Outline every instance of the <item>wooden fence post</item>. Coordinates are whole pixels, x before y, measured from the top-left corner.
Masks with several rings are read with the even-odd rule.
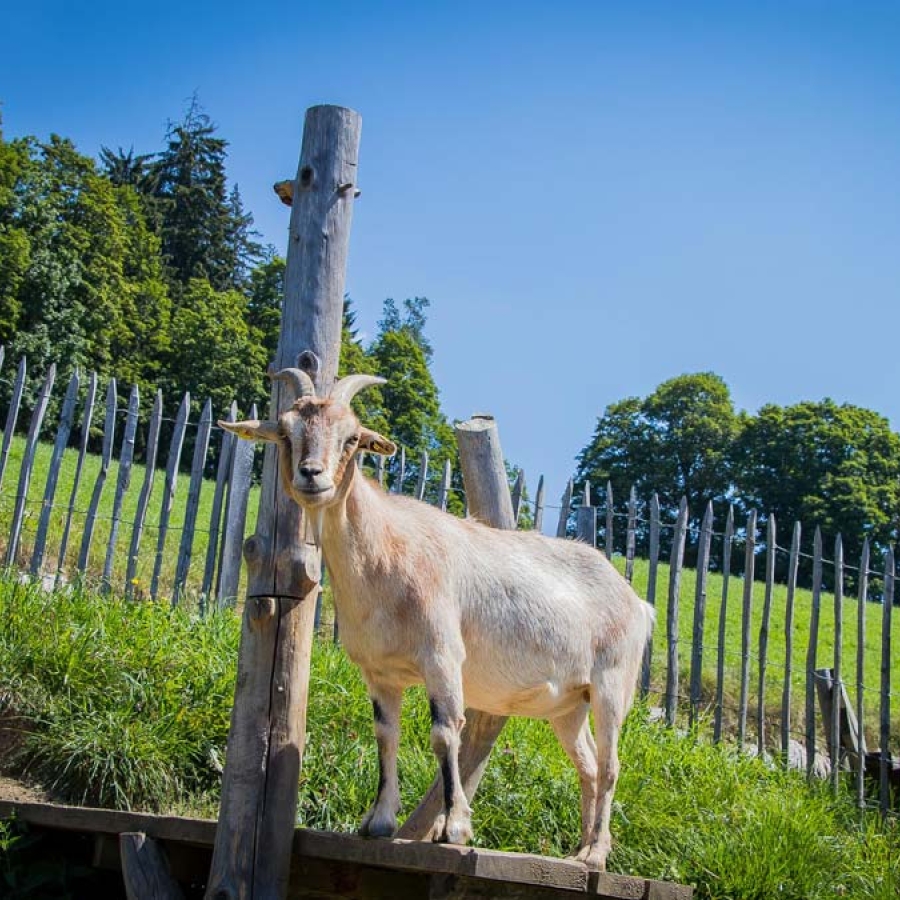
[[[834,558],[834,590],[833,594],[834,610],[834,657],[832,702],[829,740],[831,752],[831,768],[833,787],[837,794],[840,783],[839,777],[841,760],[841,746],[840,731],[841,719],[840,712],[843,686],[841,666],[842,660],[843,604],[843,548],[841,534],[835,537]]]
[[[561,500],[560,516],[558,522],[556,536],[562,538],[566,538],[568,520],[571,510],[571,503],[573,491],[573,481],[569,478]]]
[[[427,481],[429,458],[427,451],[423,450],[420,455],[419,469],[416,482],[415,495],[416,499],[422,501],[424,497]]]
[[[163,562],[168,525],[175,494],[178,470],[190,408],[190,395],[186,392],[179,407],[174,426],[167,458],[163,495],[161,502],[156,551],[150,587],[150,596],[155,599],[158,593],[158,585]]]
[[[443,511],[447,510],[450,487],[451,487],[452,467],[450,460],[448,459],[445,461],[438,494],[438,507]],[[383,456],[378,458],[383,461]]]
[[[806,734],[807,778],[812,779],[815,764],[816,746],[815,705],[816,700],[815,687],[816,651],[817,647],[822,583],[822,539],[820,529],[817,525],[814,536],[813,579],[809,639],[806,662],[805,726]]]
[[[139,406],[139,390],[135,384],[130,393],[122,444],[120,454],[118,475],[112,511],[109,536],[102,577],[104,590],[108,591],[111,587],[112,569],[121,516],[121,510],[125,494],[130,484],[131,469],[133,461]]]
[[[862,548],[859,569],[857,630],[857,700],[856,713],[859,726],[859,752],[857,760],[856,784],[857,790],[857,804],[861,810],[865,807],[865,766],[866,748],[864,732],[864,682],[866,605],[868,601],[868,575],[870,552],[868,537],[865,537]]]
[[[542,474],[539,479],[534,502],[534,522],[533,527],[536,532],[541,533],[543,525],[544,503],[544,477]]]
[[[716,696],[714,720],[714,742],[718,743],[721,738],[722,730],[724,695],[725,644],[727,620],[727,605],[732,549],[732,544],[734,533],[734,510],[731,504],[728,511],[723,541],[722,568],[723,579],[718,631]]]
[[[666,627],[667,647],[667,671],[665,697],[665,715],[667,725],[674,726],[677,712],[679,673],[678,644],[679,632],[679,607],[681,576],[687,528],[688,514],[687,500],[682,496],[677,520],[674,531],[670,562],[669,584]]]
[[[781,743],[783,762],[786,767],[789,762],[792,683],[793,627],[794,601],[799,561],[801,533],[801,523],[795,520],[792,538],[789,562],[785,616],[785,669],[781,715]]]
[[[711,544],[713,511],[712,502],[709,501],[702,521],[697,560],[696,583],[692,637],[692,652],[690,682],[690,726],[694,726],[698,718],[702,679],[702,666],[705,616],[707,593],[709,558]]]
[[[650,511],[649,554],[648,570],[647,601],[655,609],[658,572],[659,552],[660,508],[658,494],[654,493],[651,498]],[[641,682],[641,696],[646,697],[650,688],[652,660],[652,639],[646,643],[642,667]]]
[[[880,716],[880,760],[879,795],[882,814],[886,815],[890,808],[890,791],[889,778],[890,756],[889,748],[890,734],[891,658],[891,619],[895,593],[895,563],[893,549],[889,549],[886,555],[884,581],[884,591],[882,607],[882,640]]]
[[[81,440],[66,517],[63,533],[61,540],[55,585],[59,584],[65,564],[65,559],[71,527],[72,519],[86,455],[97,390],[98,381],[96,372],[92,372],[89,380],[88,391],[84,406],[81,425]]]
[[[116,381],[113,377],[109,382],[106,398],[104,429],[101,457],[101,467],[95,482],[87,515],[85,522],[78,562],[78,569],[82,574],[86,573],[90,551],[99,503],[108,473],[113,451],[117,405],[117,390]]]
[[[48,371],[32,415],[20,470],[10,537],[6,554],[5,565],[10,566],[15,563],[27,499],[36,448],[41,426],[43,422],[56,374],[56,366],[53,362]]]
[[[518,526],[525,489],[525,474],[523,469],[519,468],[516,473],[516,477],[512,491],[511,499],[514,518]]]
[[[38,526],[36,534],[30,568],[31,575],[39,576],[43,560],[47,536],[63,455],[66,448],[73,423],[80,381],[77,369],[71,377],[64,399],[58,428],[48,472]]]
[[[628,505],[627,521],[625,577],[630,584],[633,580],[634,564],[636,549],[636,534],[637,502],[636,489],[633,484],[630,489]]]
[[[315,609],[321,570],[321,557],[314,545],[305,545],[302,510],[279,486],[274,446],[266,453],[256,533],[245,544],[248,578],[235,696],[222,789],[222,798],[207,896],[219,900],[273,900],[286,895],[306,726],[307,691]],[[357,173],[361,117],[354,111],[334,106],[316,106],[307,111],[291,216],[280,335],[275,368],[300,366],[312,375],[320,395],[327,395],[336,376],[340,351],[345,273]],[[274,381],[269,415],[274,418],[296,399],[288,384]]]
[[[757,515],[755,510],[751,510],[747,519],[745,542],[745,557],[742,614],[741,667],[741,675],[738,717],[738,747],[742,750],[745,740],[749,695],[750,665],[750,641],[753,589],[755,570],[756,525]]]
[[[764,751],[765,727],[765,681],[768,643],[775,575],[777,523],[774,514],[770,513],[767,524],[766,559],[766,578],[763,611],[759,634],[758,692],[757,727],[757,748],[759,757],[762,758]]]
[[[614,506],[613,491],[611,481],[607,481],[606,490],[606,508],[605,512],[606,520],[604,540],[604,548],[607,559],[611,560],[613,555],[614,531]]]
[[[161,390],[158,389],[151,412],[145,456],[145,474],[138,500],[133,526],[126,571],[125,596],[130,598],[134,592],[140,546],[147,510],[154,481],[160,429],[161,429],[163,399]]]
[[[17,420],[26,376],[26,359],[24,355],[20,360],[14,384],[7,414],[2,445],[0,449],[0,485],[1,487],[7,463],[9,451]]]
[[[470,511],[483,522],[493,527],[515,530],[516,522],[497,427],[493,417],[478,415],[456,426],[461,469]],[[460,776],[467,797],[471,802],[483,774],[492,748],[507,718],[467,708],[465,712],[466,724],[462,733],[459,755]],[[443,805],[443,782],[440,772],[424,797],[399,830],[398,837],[421,840],[429,834]]]

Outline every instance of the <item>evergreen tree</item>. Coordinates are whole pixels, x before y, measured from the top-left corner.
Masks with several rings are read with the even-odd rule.
[[[225,168],[227,141],[217,136],[209,116],[204,113],[195,97],[191,101],[182,122],[170,124],[166,137],[167,147],[160,153],[151,170],[155,187],[154,194],[158,202],[159,230],[163,252],[172,282],[184,289],[192,279],[206,278],[214,290],[221,291],[233,286],[239,266],[236,236],[239,227],[235,225],[227,191]]]

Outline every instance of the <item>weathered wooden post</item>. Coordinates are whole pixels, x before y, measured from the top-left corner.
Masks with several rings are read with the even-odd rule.
[[[274,446],[266,454],[256,534],[247,540],[244,551],[249,571],[234,705],[223,783],[221,807],[207,896],[216,900],[284,898],[287,888],[305,731],[309,663],[321,563],[317,547],[303,543],[303,516],[300,508],[278,486]],[[275,369],[300,365],[312,375],[320,395],[329,392],[336,375],[340,345],[345,272],[355,187],[361,119],[357,112],[336,106],[316,106],[307,111],[298,173],[294,185],[280,337]],[[271,416],[287,408],[295,399],[288,386],[277,380],[272,387]]]
[[[489,415],[478,415],[456,426],[460,462],[469,511],[485,523],[494,527],[515,530],[516,522],[496,422]],[[467,798],[471,801],[486,767],[493,746],[507,718],[467,708],[465,712],[466,724],[462,734],[459,758],[460,774]],[[443,780],[439,774],[424,798],[403,824],[398,833],[400,838],[421,839],[428,837],[443,804]]]

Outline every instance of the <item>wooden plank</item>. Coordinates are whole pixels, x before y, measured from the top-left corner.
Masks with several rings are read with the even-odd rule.
[[[212,425],[212,409],[211,400],[207,399],[202,411],[197,431],[187,500],[172,595],[172,606],[176,605],[180,599],[186,584],[191,562],[197,515],[210,434]]]
[[[155,599],[158,595],[159,580],[163,562],[168,526],[175,495],[178,472],[190,407],[190,394],[185,392],[176,417],[167,458],[164,486],[159,519],[156,550],[150,588],[150,596]]]
[[[296,828],[291,833],[291,850],[298,876],[305,861],[320,861],[335,864],[345,876],[343,895],[354,895],[355,866],[377,868],[394,873],[420,873],[480,880],[485,888],[501,892],[513,885],[560,892],[560,897],[581,894],[619,900],[690,900],[692,888],[674,883],[608,873],[592,873],[575,860],[408,840],[370,840],[355,835]],[[0,802],[0,819],[14,816],[31,827],[109,836],[140,832],[172,849],[193,846],[207,851],[215,839],[216,823],[210,820],[33,803]],[[553,894],[531,893],[476,893],[477,897],[506,896],[542,898]],[[300,878],[293,878],[289,897],[302,896]]]
[[[444,465],[438,495],[438,506],[442,511],[446,511],[448,507],[449,492],[451,487],[452,469],[451,463],[448,458],[444,463]],[[383,457],[378,458],[383,460]]]
[[[139,390],[135,384],[130,393],[123,438],[120,454],[118,476],[111,517],[110,531],[103,571],[103,583],[105,591],[111,589],[112,571],[124,497],[130,485],[139,410]]]
[[[667,726],[674,726],[677,712],[679,676],[678,641],[678,625],[681,576],[687,527],[688,509],[686,497],[682,497],[673,536],[670,565],[666,629],[667,635],[667,667],[665,697],[665,713]]]
[[[702,522],[698,549],[692,637],[692,650],[690,680],[690,726],[694,726],[698,719],[702,680],[704,629],[707,594],[708,574],[712,532],[713,509],[711,500],[707,505]]]
[[[238,439],[237,436],[223,429],[218,458],[216,480],[210,517],[207,550],[201,587],[201,602],[204,612],[213,588],[216,565],[219,555],[219,535],[222,524],[228,475],[231,467],[231,459],[234,445]],[[237,411],[237,404],[233,401],[225,420],[231,422],[236,421]]]
[[[376,456],[376,477],[379,484],[384,488],[386,459],[383,455]]]
[[[785,613],[785,657],[784,668],[785,672],[782,696],[781,721],[781,745],[783,761],[786,767],[789,761],[791,714],[792,680],[793,634],[794,602],[797,579],[801,534],[801,524],[796,520],[793,530],[787,578],[787,589]]]
[[[117,404],[117,390],[116,381],[113,377],[109,382],[106,398],[104,429],[101,457],[101,466],[95,482],[89,507],[84,526],[84,530],[78,560],[78,571],[86,573],[89,558],[90,548],[92,542],[100,500],[107,477],[112,456],[114,439]]]
[[[513,508],[513,515],[518,527],[523,499],[525,491],[525,474],[523,469],[519,468],[516,473],[516,477],[511,494],[511,500]]]
[[[49,368],[33,411],[26,440],[19,476],[9,541],[5,559],[5,566],[15,566],[18,547],[20,539],[35,453],[40,431],[47,408],[56,373],[56,366],[53,362]]]
[[[24,355],[20,360],[11,395],[10,403],[7,413],[2,446],[0,450],[0,485],[1,487],[8,459],[9,451],[16,424],[26,377],[27,364]]]
[[[134,592],[140,546],[151,492],[154,482],[160,430],[162,419],[162,392],[158,389],[151,412],[145,456],[145,471],[136,509],[128,555],[124,590],[126,597],[131,598]]]
[[[630,584],[633,580],[634,564],[636,548],[636,528],[637,506],[636,488],[633,484],[630,489],[628,505],[626,541],[626,556],[625,575],[626,579]]]
[[[545,496],[544,475],[540,475],[535,497],[534,508],[534,520],[533,529],[538,533],[542,533],[544,512]]]
[[[843,553],[842,538],[839,533],[835,538],[834,555],[834,590],[833,594],[834,610],[834,657],[832,702],[830,733],[831,770],[833,787],[837,794],[840,783],[841,752],[840,729],[841,717],[840,713],[842,689],[843,687],[841,665],[842,661],[843,603]]]
[[[809,638],[806,662],[806,694],[805,715],[807,770],[807,777],[812,780],[814,769],[816,750],[815,700],[815,676],[822,583],[822,539],[820,529],[817,525],[814,537],[813,566],[813,575]]]
[[[656,598],[660,544],[659,538],[660,532],[660,508],[658,494],[654,493],[651,498],[650,507],[650,520],[647,601],[651,606],[656,607]],[[645,697],[649,692],[651,680],[652,654],[652,640],[646,643],[642,665],[641,686],[641,695]]]
[[[424,497],[427,481],[429,458],[427,451],[422,450],[420,457],[419,468],[415,490],[415,496],[417,500],[422,501]]]
[[[729,505],[723,541],[722,562],[722,589],[718,627],[716,695],[714,718],[714,742],[718,743],[721,739],[722,735],[723,712],[724,706],[724,679],[728,592],[730,576],[732,548],[734,533],[734,511],[733,506]]]
[[[90,430],[96,398],[98,380],[96,372],[92,372],[89,379],[87,395],[84,404],[81,423],[81,439],[76,467],[66,515],[66,519],[60,546],[56,582],[58,584],[65,566],[65,559],[77,495],[85,461],[90,434]]]
[[[777,525],[775,515],[770,512],[767,523],[766,556],[766,577],[764,601],[759,634],[759,641],[757,727],[757,751],[759,758],[763,757],[765,746],[765,688],[767,653],[775,575],[775,568],[777,548]]]
[[[228,498],[226,509],[217,598],[219,606],[234,605],[238,594],[242,551],[246,524],[247,507],[250,490],[255,448],[252,442],[238,440],[234,443],[228,482]],[[254,403],[251,412],[251,420],[259,417]]]
[[[604,543],[604,548],[607,559],[612,559],[614,547],[614,511],[613,492],[611,482],[607,480],[606,491],[606,517]]]
[[[755,568],[756,525],[757,515],[755,510],[751,510],[747,520],[745,542],[745,558],[743,584],[741,660],[741,674],[738,719],[738,747],[743,748],[745,740],[749,697],[750,665],[750,642],[753,588]]]
[[[560,514],[557,526],[556,536],[560,538],[565,538],[567,534],[568,522],[569,516],[571,512],[571,506],[573,491],[573,480],[569,479],[561,499],[561,503]]]
[[[119,836],[122,871],[128,900],[183,900],[184,894],[170,873],[166,856],[157,843],[142,832],[125,832]]]
[[[883,814],[887,815],[890,809],[890,794],[889,771],[891,767],[890,742],[891,659],[891,619],[895,593],[895,564],[893,548],[889,548],[885,558],[884,592],[882,607],[882,637],[880,711],[880,764],[879,795],[880,807]]]
[[[865,762],[867,750],[864,733],[864,676],[866,640],[866,605],[868,601],[868,574],[870,559],[870,548],[867,536],[864,540],[859,564],[857,626],[857,665],[856,678],[857,698],[856,713],[859,726],[859,750],[856,766],[856,782],[857,804],[861,810],[866,806],[865,790]]]
[[[33,576],[40,575],[49,527],[63,455],[67,446],[74,419],[80,380],[77,369],[71,377],[63,403],[59,423],[49,466],[30,566],[30,571]]]

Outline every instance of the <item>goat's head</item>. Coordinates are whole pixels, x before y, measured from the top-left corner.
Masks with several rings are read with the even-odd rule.
[[[268,441],[277,444],[281,477],[285,489],[294,501],[306,508],[323,508],[335,502],[342,494],[341,488],[357,452],[364,451],[391,456],[397,449],[393,443],[375,432],[362,426],[351,409],[350,402],[357,393],[366,387],[384,383],[386,379],[364,374],[348,375],[336,383],[327,397],[317,398],[312,378],[305,372],[296,368],[286,368],[271,376],[292,386],[297,396],[296,402],[274,422],[254,420],[231,422],[219,421],[220,426],[244,439]]]

